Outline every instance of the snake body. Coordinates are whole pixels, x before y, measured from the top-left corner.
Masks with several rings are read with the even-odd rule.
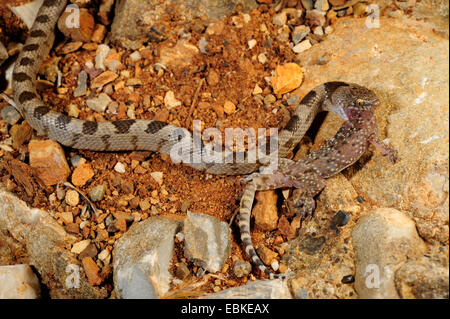
[[[36,80],[38,71],[53,44],[55,33],[55,26],[59,17],[67,4],[67,0],[45,0],[40,8],[32,28],[15,64],[13,75],[14,98],[19,111],[30,126],[40,133],[68,147],[97,151],[146,150],[169,154],[173,146],[179,142],[179,138],[174,138],[174,133],[182,128],[164,122],[148,119],[127,120],[98,122],[81,120],[51,110],[42,100],[36,90]],[[320,85],[309,92],[301,101],[293,113],[288,123],[278,135],[278,155],[280,159],[286,157],[290,153],[306,132],[319,111],[332,111],[346,119],[343,107],[357,98],[364,99],[368,90],[355,84],[340,82],[328,82]],[[202,171],[212,174],[235,175],[249,174],[256,171],[262,164],[258,162],[252,164],[245,155],[245,161],[241,163],[231,162],[225,159],[220,163],[184,163],[190,166]],[[240,217],[243,240],[249,240],[249,212]],[[253,193],[258,188],[249,186]],[[187,143],[192,143],[192,139],[187,139]],[[287,162],[282,160],[280,166]]]

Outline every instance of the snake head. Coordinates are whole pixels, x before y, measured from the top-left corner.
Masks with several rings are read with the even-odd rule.
[[[327,109],[345,120],[351,120],[351,114],[368,111],[371,111],[381,103],[375,93],[367,88],[350,82],[348,85],[342,85],[336,88],[329,96],[330,101],[328,102]]]

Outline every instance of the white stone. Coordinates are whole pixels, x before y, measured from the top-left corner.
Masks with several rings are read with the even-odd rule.
[[[308,39],[301,42],[292,48],[293,52],[298,53],[304,52],[305,51],[312,47],[312,46],[309,40]]]
[[[167,91],[164,98],[164,104],[170,109],[174,107],[181,106],[181,102],[175,98],[174,92],[172,91]]]
[[[106,70],[106,68],[104,64],[105,60],[108,55],[110,51],[109,45],[101,44],[99,45],[98,45],[95,58],[95,68],[99,69]]]
[[[267,61],[267,56],[266,58],[265,54],[261,53],[258,56],[258,60],[261,64],[265,64]]]
[[[118,161],[114,167],[114,170],[119,173],[124,173],[126,172],[125,165],[123,163],[119,162]]]
[[[36,299],[40,297],[40,285],[38,279],[29,265],[20,264],[14,265],[0,266],[0,299]]]
[[[257,44],[257,41],[254,39],[252,39],[248,41],[248,46],[250,50]]]
[[[134,52],[129,56],[132,62],[137,62],[141,59],[141,55],[139,51],[136,51]]]
[[[77,254],[79,254],[92,242],[88,239],[75,243],[72,247],[71,252]]]
[[[162,184],[163,180],[163,172],[153,172],[149,174],[151,175],[151,177],[160,185]]]
[[[113,100],[105,93],[101,93],[98,97],[87,100],[86,103],[88,107],[97,112],[101,113],[105,111],[108,105]]]

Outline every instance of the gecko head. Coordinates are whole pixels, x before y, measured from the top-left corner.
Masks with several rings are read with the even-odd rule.
[[[333,103],[335,106],[332,110],[335,114],[339,116],[345,120],[350,120],[356,116],[360,113],[365,113],[368,111],[373,111],[380,103],[378,98],[373,91],[360,85],[351,83],[347,86],[343,86],[338,88],[332,97]]]

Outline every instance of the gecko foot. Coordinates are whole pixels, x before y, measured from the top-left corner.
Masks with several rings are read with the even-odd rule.
[[[296,194],[296,190],[295,189],[292,195],[288,200],[287,202],[289,209],[297,215],[303,220],[303,219],[312,217],[312,215],[315,209],[315,202],[314,198],[311,197],[306,194]]]

